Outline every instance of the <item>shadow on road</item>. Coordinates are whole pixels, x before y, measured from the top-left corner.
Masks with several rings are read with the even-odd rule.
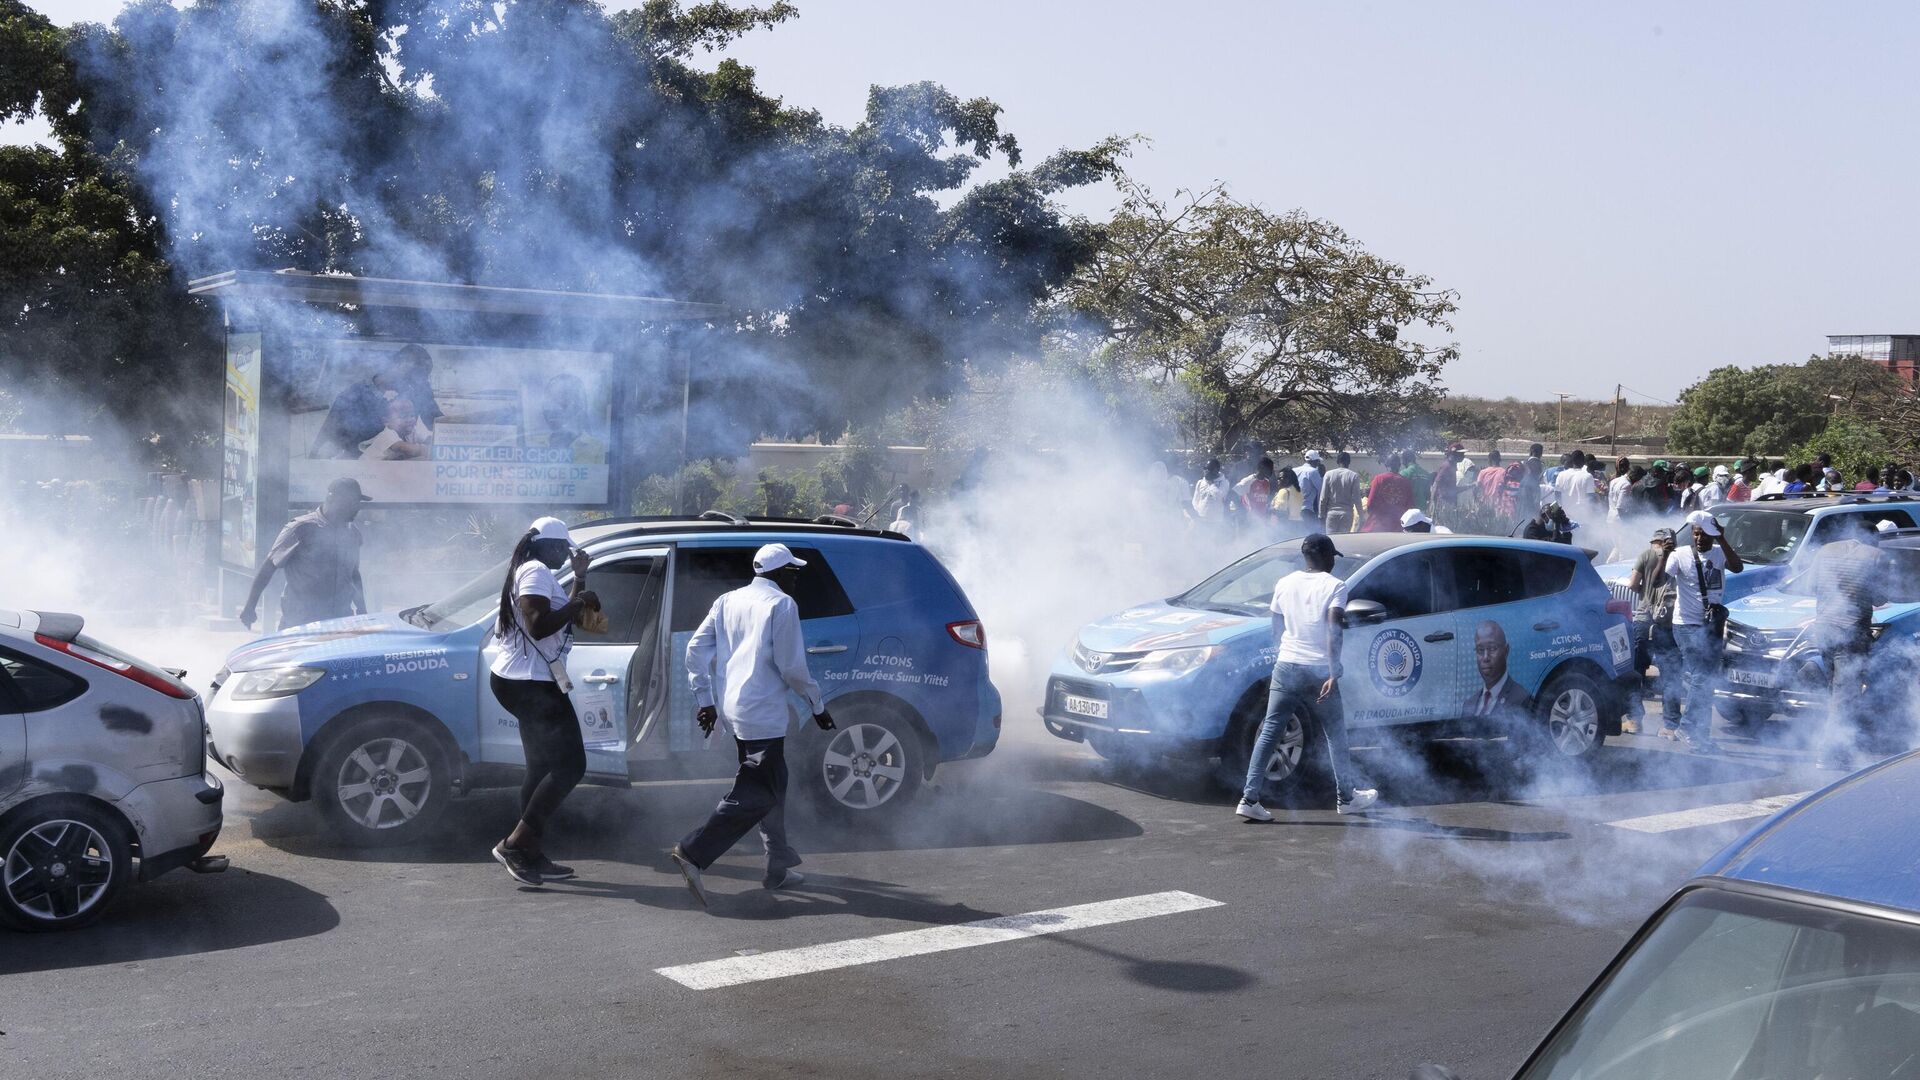
[[[341,921],[326,897],[288,880],[236,868],[223,874],[206,876],[178,873],[125,889],[101,921],[89,927],[61,933],[31,934],[0,930],[0,975],[132,962],[213,952],[296,939],[329,932]]]

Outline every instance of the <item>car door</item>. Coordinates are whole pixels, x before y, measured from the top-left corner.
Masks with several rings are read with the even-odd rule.
[[[1341,685],[1348,725],[1358,727],[1413,724],[1447,716],[1464,645],[1457,639],[1447,575],[1437,572],[1441,553],[1433,549],[1389,552],[1366,565],[1350,582],[1349,600],[1369,600],[1381,604],[1385,613],[1379,620],[1349,627],[1345,632],[1342,659],[1346,676]]]
[[[733,760],[731,739],[703,738],[694,719],[695,706],[685,664],[687,642],[720,594],[743,586],[752,580],[752,557],[758,545],[720,544],[683,544],[675,551],[670,599],[671,638],[666,663],[670,691],[665,721],[654,724],[647,738],[663,740],[670,754],[722,754],[729,770]],[[860,643],[858,623],[851,604],[825,556],[818,548],[789,544],[795,556],[809,564],[800,573],[795,592],[810,673],[826,692],[844,684],[856,661]]]
[[[19,662],[0,652],[0,806],[4,806],[6,798],[23,786],[29,770],[26,759],[25,720],[20,694],[13,685],[13,673]]]
[[[1490,711],[1532,713],[1532,698],[1550,669],[1577,646],[1566,643],[1581,632],[1572,614],[1556,609],[1551,595],[1565,591],[1574,567],[1570,559],[1514,548],[1461,545],[1449,551],[1445,560],[1456,596],[1455,629],[1464,646],[1458,678],[1459,692],[1448,715],[1463,718],[1478,716],[1483,692],[1493,691],[1501,697]],[[1577,645],[1583,651],[1589,642]]]
[[[627,680],[633,669],[636,650],[649,625],[657,620],[660,582],[655,573],[665,556],[664,548],[640,552],[618,552],[594,561],[588,573],[588,587],[597,595],[609,622],[605,631],[595,635],[577,627],[568,657],[568,673],[574,687],[571,696],[582,730],[590,774],[627,776],[627,748],[632,736],[635,701]]]

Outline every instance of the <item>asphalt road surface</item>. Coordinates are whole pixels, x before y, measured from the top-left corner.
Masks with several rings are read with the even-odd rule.
[[[1730,740],[1727,756],[1697,760],[1649,737],[1614,739],[1584,783],[1551,776],[1523,782],[1453,743],[1404,757],[1385,748],[1357,753],[1391,805],[1362,819],[1311,808],[1281,810],[1274,825],[1247,825],[1230,815],[1233,799],[1191,773],[1120,768],[1043,734],[1030,718],[989,759],[949,769],[895,828],[847,830],[801,816],[792,827],[812,878],[799,893],[766,893],[751,839],[709,872],[713,909],[699,910],[664,853],[724,790],[706,782],[618,790],[582,787],[551,826],[550,847],[580,878],[537,890],[516,886],[486,854],[513,818],[511,792],[483,792],[454,805],[437,842],[404,850],[356,851],[329,844],[314,813],[228,780],[225,875],[176,874],[127,891],[103,923],[69,935],[0,935],[0,1077],[105,1077],[1042,1076],[1403,1077],[1419,1062],[1445,1063],[1469,1080],[1506,1077],[1647,914],[1698,864],[1782,799],[1834,779],[1776,741]]]

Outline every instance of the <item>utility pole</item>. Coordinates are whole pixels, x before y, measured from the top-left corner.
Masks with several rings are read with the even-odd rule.
[[[1554,392],[1558,400],[1557,405],[1556,436],[1557,449],[1564,449],[1565,436],[1564,419],[1564,403],[1572,394],[1564,392]]]
[[[1612,423],[1609,446],[1609,458],[1617,458],[1617,442],[1623,385],[1617,383],[1614,397]]]

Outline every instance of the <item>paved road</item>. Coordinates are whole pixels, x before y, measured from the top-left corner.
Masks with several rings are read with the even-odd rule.
[[[579,880],[535,891],[516,887],[485,854],[513,814],[508,792],[482,793],[454,806],[444,838],[420,849],[362,852],[329,845],[310,812],[230,782],[226,876],[175,875],[132,891],[102,925],[67,936],[0,936],[0,1076],[23,1078],[341,1076],[1145,1076],[1402,1077],[1419,1061],[1445,1062],[1471,1080],[1505,1077],[1650,909],[1700,861],[1750,823],[1653,816],[1803,792],[1826,780],[1801,755],[1744,741],[1715,762],[1680,756],[1652,738],[1614,740],[1590,783],[1497,780],[1453,747],[1398,761],[1384,749],[1359,754],[1396,805],[1365,819],[1300,808],[1258,827],[1231,817],[1231,801],[1194,776],[1116,769],[1085,750],[1022,728],[990,759],[945,772],[919,811],[892,831],[852,833],[802,819],[794,828],[813,878],[800,894],[767,894],[744,847],[709,874],[718,895],[711,913],[697,910],[663,852],[719,795],[711,783],[579,792],[554,824],[554,854],[580,868]],[[1173,891],[1218,905],[710,990],[687,989],[656,970]]]

